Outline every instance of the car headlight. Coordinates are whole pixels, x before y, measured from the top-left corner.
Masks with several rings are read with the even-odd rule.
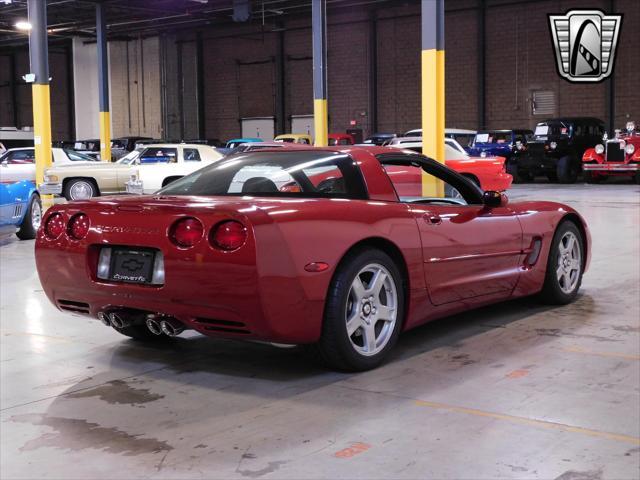
[[[549,146],[551,150],[555,150],[557,147],[557,143],[552,141],[553,142],[550,142]]]
[[[633,144],[627,144],[625,148],[625,153],[628,155],[632,155],[635,151],[635,145]]]
[[[600,144],[598,144],[595,146],[595,150],[596,154],[600,155],[604,153],[605,150],[604,145]]]
[[[480,153],[480,157],[485,158],[487,157],[487,152],[483,151]]]
[[[134,183],[138,181],[138,173],[132,173],[130,176],[130,182],[133,183]]]
[[[59,177],[55,175],[45,175],[44,177],[44,181],[48,183],[56,183],[59,181]]]

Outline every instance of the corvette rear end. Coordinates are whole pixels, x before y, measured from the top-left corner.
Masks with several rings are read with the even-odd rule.
[[[36,257],[38,271],[47,296],[59,309],[97,318],[120,329],[136,324],[147,324],[151,332],[173,335],[188,327],[204,334],[282,340],[283,331],[289,341],[307,341],[309,329],[292,321],[302,315],[321,318],[322,304],[312,301],[287,303],[286,298],[304,298],[304,293],[296,280],[261,276],[256,260],[255,230],[270,222],[264,211],[249,202],[187,197],[142,197],[146,202],[135,198],[119,199],[117,203],[107,199],[73,203],[52,208],[47,214],[37,239]],[[277,304],[256,302],[262,291],[267,292],[276,285],[291,294]],[[288,313],[283,316],[277,310],[281,307]],[[267,246],[269,239],[265,237],[263,245]],[[277,324],[271,320],[279,316]]]

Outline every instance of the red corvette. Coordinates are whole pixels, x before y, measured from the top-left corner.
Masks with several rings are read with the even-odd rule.
[[[509,204],[504,193],[483,192],[469,179],[421,155],[382,148],[270,149],[234,155],[176,181],[150,197],[104,197],[54,206],[46,212],[36,243],[37,270],[47,296],[61,310],[98,318],[126,336],[148,340],[165,338],[190,328],[207,335],[306,345],[333,368],[362,371],[379,365],[394,345],[400,332],[445,315],[512,298],[535,294],[548,303],[565,304],[575,299],[590,258],[590,237],[584,220],[571,207],[551,202],[528,202]],[[457,195],[425,196],[411,184],[394,183],[392,171],[418,169],[445,182],[445,190]]]

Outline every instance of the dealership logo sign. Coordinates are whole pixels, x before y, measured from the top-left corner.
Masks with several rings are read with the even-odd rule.
[[[559,75],[571,82],[599,82],[610,76],[613,70],[615,55],[622,18],[622,15],[607,15],[598,10],[570,10],[564,15],[548,15],[552,37],[554,43],[557,67]]]

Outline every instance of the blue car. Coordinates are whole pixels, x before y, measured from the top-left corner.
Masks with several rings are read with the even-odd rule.
[[[16,234],[20,240],[34,239],[41,222],[42,216],[42,207],[40,197],[33,181],[20,181],[9,183],[0,183],[0,235]]]
[[[531,140],[533,136],[533,131],[524,129],[517,129],[513,130],[492,130],[478,131],[471,145],[464,148],[470,156],[483,157],[494,157],[498,156],[505,157],[507,172],[514,176],[514,183],[518,180],[517,170],[518,158],[526,153],[527,147],[527,142]]]

